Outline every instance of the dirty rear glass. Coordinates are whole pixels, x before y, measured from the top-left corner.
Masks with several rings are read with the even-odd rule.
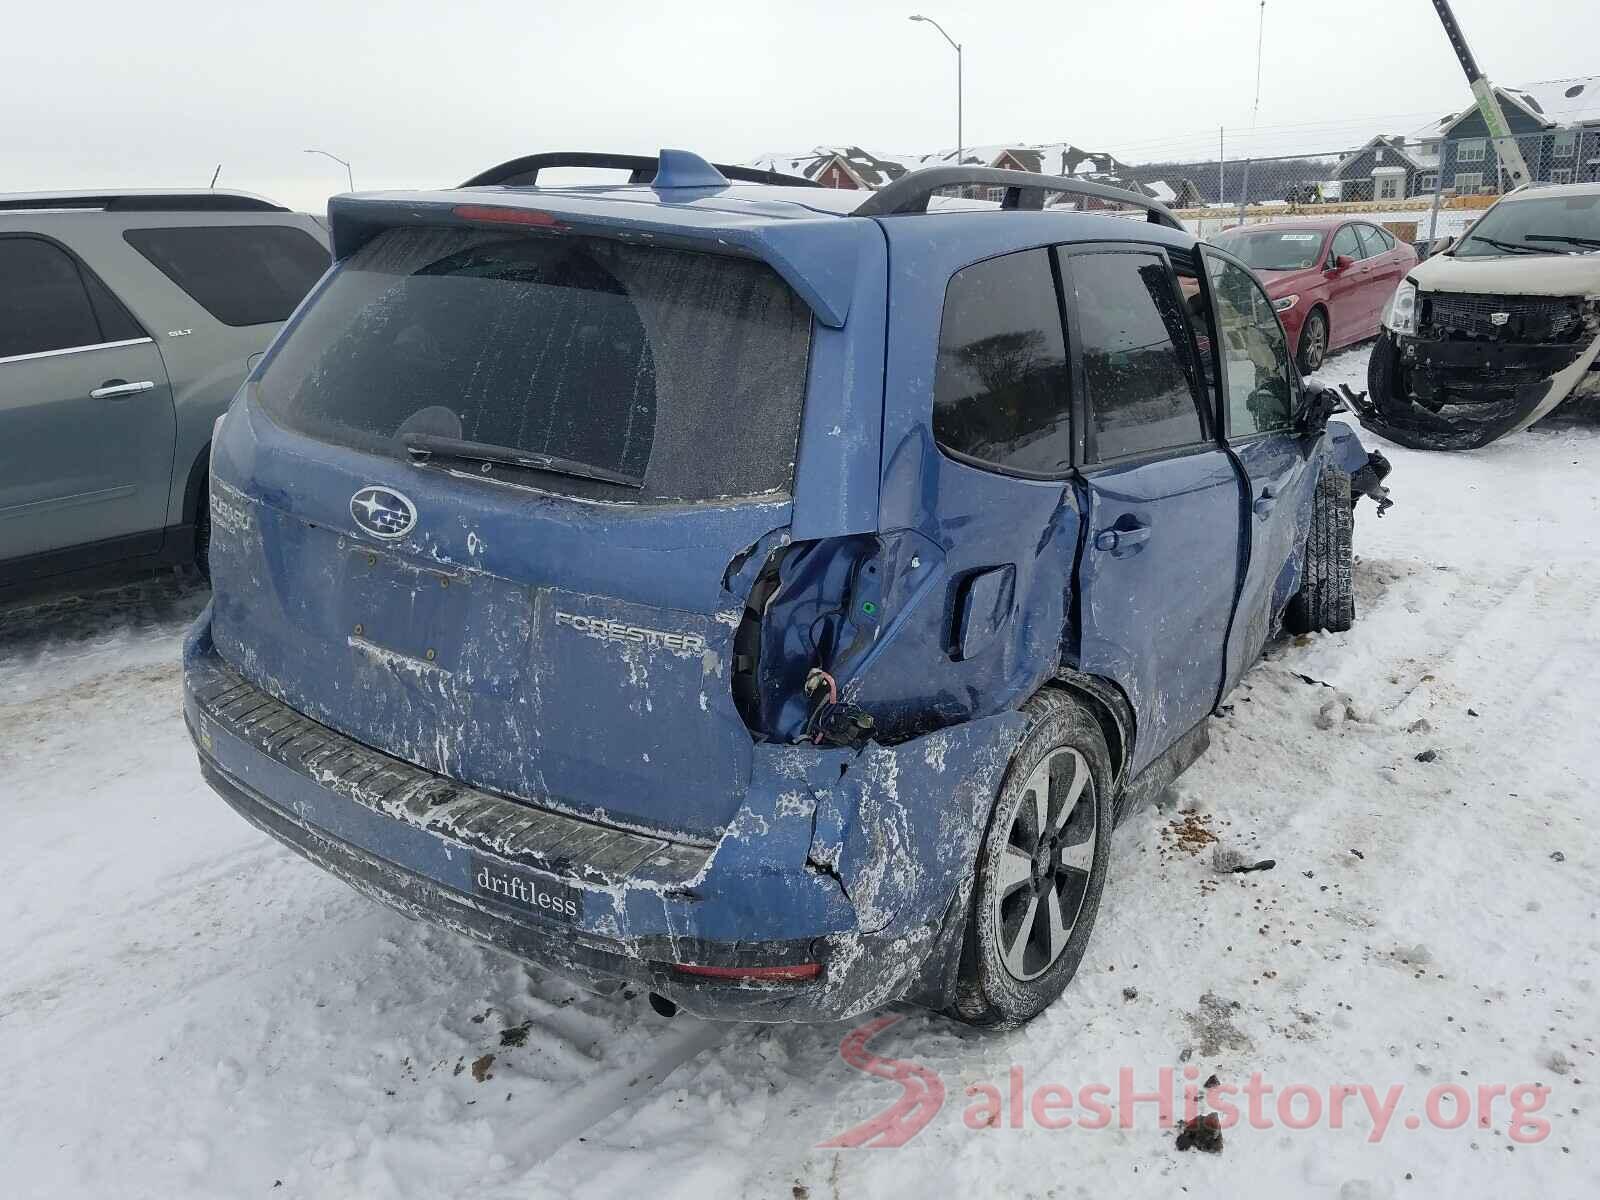
[[[427,435],[559,459],[633,480],[636,486],[496,464],[492,475],[563,494],[630,501],[687,501],[781,493],[791,488],[811,331],[809,310],[768,266],[753,261],[575,236],[541,236],[469,229],[402,228],[385,231],[347,260],[268,362],[258,392],[267,413],[284,427],[326,441],[406,458],[407,435]]]

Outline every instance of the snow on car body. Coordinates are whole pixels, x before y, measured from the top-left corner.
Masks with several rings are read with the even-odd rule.
[[[378,899],[597,985],[632,980],[702,1015],[775,1020],[837,1018],[905,997],[990,1025],[1027,1020],[1063,989],[1082,955],[1107,867],[1113,820],[1176,776],[1205,748],[1206,718],[1280,626],[1345,628],[1349,622],[1351,475],[1371,466],[1348,426],[1326,430],[1327,394],[1302,386],[1268,299],[1245,267],[1190,237],[1156,204],[1147,222],[1039,207],[1042,188],[1100,195],[1095,186],[1009,172],[938,168],[867,200],[820,189],[732,184],[694,155],[664,151],[659,162],[623,160],[646,185],[535,190],[536,159],[454,191],[336,198],[331,211],[337,264],[243,388],[214,440],[215,597],[186,644],[186,713],[208,781],[248,819]],[[1006,187],[1003,211],[929,206],[940,183]]]

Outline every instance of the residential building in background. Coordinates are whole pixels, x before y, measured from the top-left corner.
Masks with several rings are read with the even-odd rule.
[[[1014,143],[962,148],[959,164],[1064,176],[1106,184],[1179,206],[1201,202],[1199,188],[1188,178],[1144,180],[1136,170],[1109,153],[1085,150],[1069,142],[1036,144]],[[874,191],[911,170],[957,164],[956,150],[920,155],[877,155],[858,146],[822,146],[803,153],[762,155],[751,163],[754,167],[813,178],[826,187]],[[1003,188],[964,189],[964,193],[975,198],[1000,200]],[[1091,208],[1093,204],[1076,198],[1074,206]]]
[[[1353,203],[1416,200],[1443,188],[1461,196],[1500,191],[1498,160],[1476,105],[1443,115],[1408,133],[1382,133],[1348,152],[1130,164],[1110,152],[1086,150],[1070,142],[997,144],[962,148],[962,164],[1061,175],[1104,183],[1154,198],[1176,209],[1198,209],[1216,205],[1302,203],[1336,200]],[[1600,180],[1600,75],[1496,89],[1501,108],[1536,181],[1558,183]],[[918,155],[874,153],[858,145],[823,145],[801,153],[763,155],[751,165],[814,179],[830,188],[875,190],[913,170],[957,163],[955,150]],[[977,198],[1000,199],[1001,189],[969,188],[962,193]]]

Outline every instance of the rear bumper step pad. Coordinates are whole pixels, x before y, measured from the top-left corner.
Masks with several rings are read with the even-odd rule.
[[[703,874],[713,851],[709,848],[602,825],[478,790],[378,752],[297,713],[247,681],[215,657],[193,663],[185,682],[195,713],[260,754],[318,786],[385,817],[551,875],[602,887],[644,883],[670,888],[686,885]]]

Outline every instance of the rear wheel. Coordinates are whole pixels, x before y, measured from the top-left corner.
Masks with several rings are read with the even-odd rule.
[[[1100,725],[1066,693],[1045,688],[1022,707],[1031,722],[1017,747],[997,797],[977,863],[954,1016],[975,1026],[1015,1027],[1035,1017],[1066,989],[1085,953],[1105,882],[1113,821],[1110,759]]]
[[[1308,316],[1302,328],[1297,355],[1301,375],[1309,375],[1318,370],[1325,360],[1328,348],[1328,320],[1321,310],[1313,310]]]
[[[1319,630],[1341,632],[1352,628],[1355,615],[1353,587],[1353,509],[1350,474],[1333,467],[1324,465],[1314,496],[1306,543],[1300,591],[1289,601],[1283,620],[1290,633],[1307,633]]]

